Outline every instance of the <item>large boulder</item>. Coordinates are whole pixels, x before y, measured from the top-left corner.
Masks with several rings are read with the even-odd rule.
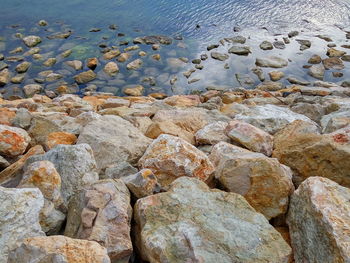
[[[219,182],[222,188],[227,191],[242,194],[255,210],[265,215],[266,219],[270,219],[286,213],[288,208],[289,197],[294,190],[292,179],[292,172],[289,168],[279,163],[277,159],[273,158],[269,158],[262,154],[250,152],[235,146],[223,142],[214,146],[209,157],[212,162],[215,166],[215,177]]]
[[[5,125],[0,125],[0,154],[6,156],[11,157],[15,157],[19,155],[24,153],[31,139],[26,131],[20,128],[13,127]]]
[[[10,253],[7,263],[42,263],[46,262],[72,263],[109,263],[111,262],[107,254],[107,250],[96,242],[94,241],[80,240],[62,236],[51,236],[47,237],[36,237],[28,238],[18,245],[18,247]]]
[[[37,161],[49,161],[54,164],[54,166],[61,178],[62,183],[61,192],[65,204],[67,205],[70,198],[77,190],[81,189],[85,186],[92,184],[98,180],[98,176],[96,168],[96,164],[91,147],[86,144],[81,144],[77,145],[58,145],[46,153],[41,155],[37,155],[30,157],[27,161],[26,166]]]
[[[349,230],[350,228],[350,190],[328,179],[319,177],[310,177],[302,183],[292,196],[287,221],[290,231],[291,241],[294,253],[295,262],[350,262]]]
[[[65,236],[95,241],[107,248],[108,254],[112,261],[120,263],[127,263],[132,252],[132,245],[130,237],[130,224],[132,213],[132,209],[130,205],[130,195],[129,191],[123,182],[120,180],[107,179],[109,180],[101,180],[93,184],[85,189],[78,192],[70,201],[66,227],[65,232]]]
[[[270,225],[265,217],[254,210],[242,196],[234,193],[228,193],[218,190],[211,190],[206,184],[195,178],[183,177],[173,182],[169,191],[139,199],[135,205],[136,237],[136,243],[143,260],[151,263],[162,262],[176,263],[187,262],[244,262],[273,262],[277,263],[287,262],[292,250],[278,232]]]
[[[41,231],[41,227],[39,223],[39,213],[44,204],[44,199],[39,189],[22,189],[4,188],[0,186],[0,262],[7,262],[7,258],[9,251],[15,248],[17,242],[21,242],[24,238],[44,235],[44,232]]]
[[[159,136],[148,148],[145,153],[139,161],[139,168],[147,168],[153,171],[162,188],[167,189],[172,181],[182,176],[196,177],[197,178],[204,181],[211,181],[214,170],[213,166],[205,154],[192,145],[180,138],[165,134]]]
[[[217,121],[209,124],[205,126],[201,129],[196,132],[195,137],[196,143],[202,145],[213,145],[221,141],[230,142],[230,138],[225,134],[225,130],[229,123],[221,121]]]
[[[90,145],[93,151],[96,161],[98,170],[102,170],[110,165],[121,162],[126,161],[133,164],[137,162],[144,152],[152,140],[146,137],[134,126],[129,122],[117,116],[106,115],[89,123],[84,127],[78,139],[77,144],[86,143]]]

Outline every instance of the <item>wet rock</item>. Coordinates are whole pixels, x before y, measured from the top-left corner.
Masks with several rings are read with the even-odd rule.
[[[73,239],[63,236],[51,236],[47,237],[31,237],[23,240],[23,242],[19,243],[16,249],[12,250],[9,256],[8,263],[26,263],[57,262],[68,263],[72,262],[99,263],[109,263],[111,262],[107,254],[107,250],[96,242],[94,241],[90,241],[77,239]]]
[[[226,191],[237,193],[243,195],[248,202],[259,212],[263,214],[268,219],[270,219],[286,213],[288,208],[289,197],[294,190],[292,179],[292,173],[289,168],[281,164],[275,158],[269,158],[262,154],[250,152],[244,149],[222,142],[214,146],[209,157],[212,162],[215,166],[215,177]]]
[[[23,40],[24,44],[28,47],[34,47],[40,43],[41,43],[42,39],[38,36],[30,35],[32,36],[27,36],[23,38]]]
[[[332,57],[330,58],[329,58],[322,60],[322,62],[326,70],[332,69],[341,70],[345,68],[345,67],[341,59],[337,57]]]
[[[320,121],[322,129],[322,133],[330,133],[342,128],[343,128],[350,124],[350,110],[339,109],[338,111],[332,112],[326,115],[322,116],[321,121]]]
[[[151,170],[147,169],[143,169],[138,172],[138,173],[127,176],[122,178],[123,182],[124,182],[131,192],[137,199],[141,198],[158,193],[159,192],[161,188],[158,182],[156,177]]]
[[[215,49],[219,47],[219,44],[212,44],[208,46],[207,49],[209,51],[213,49]]]
[[[131,62],[127,64],[127,69],[130,70],[135,70],[139,69],[142,65],[143,63],[141,59],[137,59],[135,60],[134,60]]]
[[[264,41],[259,45],[260,49],[265,50],[272,50],[273,48],[273,46],[271,42],[268,41]]]
[[[97,164],[98,171],[111,165],[123,161],[127,161],[132,164],[135,164],[145,151],[151,140],[143,135],[140,131],[129,122],[117,116],[113,116],[105,115],[98,119],[90,122],[83,129],[78,138],[77,143],[88,143],[92,148]]]
[[[241,145],[252,151],[261,153],[267,156],[271,156],[273,148],[273,137],[266,132],[248,123],[243,122],[234,120],[229,123],[225,130],[225,133],[232,141]]]
[[[124,62],[130,58],[132,56],[128,53],[121,53],[117,60],[119,61],[117,62]]]
[[[238,55],[244,55],[246,56],[250,54],[251,52],[251,50],[249,46],[232,46],[228,51],[228,53],[230,53]]]
[[[299,35],[299,32],[297,31],[292,31],[288,33],[288,37],[291,38],[295,37],[295,36]]]
[[[341,58],[343,61],[350,62],[350,55],[343,55]]]
[[[39,26],[47,26],[48,24],[48,22],[44,20],[40,20],[38,23]]]
[[[39,189],[24,189],[4,188],[0,186],[0,230],[2,234],[0,240],[0,262],[7,262],[7,258],[9,251],[15,248],[17,242],[21,242],[24,238],[44,235],[39,224],[39,213],[44,204],[44,199]]]
[[[169,135],[162,134],[150,144],[145,153],[139,161],[139,167],[143,169],[146,168],[152,170],[162,188],[167,189],[172,181],[179,177],[183,176],[196,177],[203,181],[210,181],[214,168],[206,155],[187,142],[180,138]]]
[[[268,81],[267,80],[256,86],[256,89],[266,91],[277,91],[283,89],[284,87],[283,83],[280,82]]]
[[[344,51],[338,50],[334,48],[329,48],[327,51],[327,56],[332,57],[340,57],[346,54],[346,52]]]
[[[0,125],[0,154],[6,156],[11,157],[15,157],[19,155],[24,153],[31,139],[26,131],[20,128],[13,127],[5,125]]]
[[[310,82],[303,80],[298,79],[294,77],[288,77],[287,80],[292,84],[301,85],[306,86],[311,84]]]
[[[333,41],[329,36],[323,35],[317,35],[316,37],[320,38],[321,39],[326,41],[327,42],[332,42]]]
[[[56,58],[48,58],[47,60],[43,62],[43,65],[47,67],[52,67],[55,63],[56,65],[56,60],[57,62]]]
[[[47,36],[47,38],[51,40],[54,39],[67,39],[72,33],[73,32],[69,30],[65,32],[61,32],[57,33]]]
[[[130,256],[133,250],[130,235],[130,224],[132,213],[132,209],[130,203],[130,195],[129,191],[125,185],[121,180],[110,180],[102,180],[98,181],[74,195],[69,204],[69,208],[67,218],[67,223],[64,235],[70,237],[83,239],[97,242],[101,245],[106,248],[110,259],[114,262],[128,262]]]
[[[262,67],[280,68],[286,67],[288,65],[288,61],[282,58],[274,56],[268,56],[270,57],[262,58],[257,58],[256,61],[256,65]]]
[[[6,68],[1,71],[0,72],[0,87],[3,86],[5,86],[10,80],[10,71]]]
[[[10,164],[4,157],[0,156],[0,168],[3,169],[9,166],[10,166]]]
[[[268,222],[263,216],[255,212],[242,196],[234,193],[227,193],[217,190],[210,190],[203,182],[194,178],[182,177],[173,182],[169,192],[159,194],[140,199],[136,204],[134,213],[137,227],[137,237],[136,244],[143,260],[153,262],[156,258],[170,262],[194,262],[198,261],[209,262],[232,262],[236,261],[243,262],[287,262],[291,252],[290,248],[280,235]],[[225,216],[218,216],[217,211],[221,211]],[[220,235],[229,231],[232,235]],[[174,214],[178,215],[175,219]],[[164,227],[169,225],[173,227]]]
[[[144,89],[145,88],[141,85],[129,85],[125,87],[124,88],[123,90],[124,94],[125,94],[129,96],[142,96]]]
[[[29,62],[24,62],[20,63],[20,64],[16,66],[16,69],[17,73],[23,73],[27,72],[27,71],[31,65],[31,63]]]
[[[74,76],[75,81],[79,84],[84,84],[89,82],[95,79],[97,75],[91,70],[89,70],[78,74]]]
[[[17,74],[16,76],[12,77],[10,81],[12,82],[10,83],[18,84],[22,83],[25,77],[25,74]]]
[[[103,70],[104,70],[104,72],[111,76],[113,76],[117,73],[119,72],[119,68],[117,64],[118,63],[112,62],[108,62],[105,66]]]
[[[77,60],[72,60],[74,61],[69,61],[65,62],[67,65],[71,67],[75,70],[81,70],[83,67],[83,63],[81,61]]]
[[[251,69],[252,72],[256,75],[257,75],[260,81],[264,81],[265,79],[264,73],[262,69],[258,67],[255,67]]]
[[[63,78],[63,75],[55,73],[51,73],[47,75],[45,79],[47,82],[51,82],[56,81]]]
[[[97,67],[98,63],[98,59],[96,58],[89,58],[87,61],[87,67],[91,69],[92,70],[93,70]]]
[[[192,62],[194,64],[200,64],[201,63],[201,59],[193,59]]]
[[[274,40],[273,45],[276,49],[285,49],[285,43],[282,41],[275,41]]]
[[[41,85],[37,84],[28,84],[23,87],[23,90],[25,94],[27,97],[31,97],[35,94],[36,94],[40,93],[43,89],[43,87]]]
[[[310,48],[311,46],[311,41],[307,40],[298,39],[296,40],[300,45],[300,50],[303,51]]]
[[[309,69],[308,74],[313,77],[317,79],[323,80],[324,78],[325,71],[325,67],[321,64],[316,64],[318,65],[312,65]]]
[[[160,61],[161,59],[161,55],[159,54],[156,54],[152,55],[152,58],[157,61]]]
[[[61,53],[61,57],[63,58],[67,58],[68,57],[72,54],[72,50],[68,49],[70,50],[67,50]]]
[[[235,74],[236,79],[241,86],[244,87],[252,87],[254,85],[255,81],[247,74],[237,74],[239,73]]]
[[[347,245],[349,224],[350,220],[349,215],[349,210],[350,190],[328,179],[319,177],[310,177],[302,183],[292,196],[287,221],[289,226],[295,261],[300,262],[345,262],[350,260],[350,249]]]
[[[273,81],[277,81],[281,79],[285,76],[283,72],[279,71],[272,71],[268,73],[271,80]]]
[[[219,121],[218,122],[214,122],[209,124],[205,126],[201,129],[196,132],[195,137],[197,144],[204,145],[214,145],[219,142],[223,141],[226,142],[230,142],[230,138],[225,134],[225,130],[228,124],[227,122]]]
[[[54,164],[54,166],[61,177],[62,183],[61,192],[65,205],[67,205],[70,198],[76,191],[83,188],[84,186],[92,184],[98,180],[98,176],[96,168],[96,164],[91,147],[86,144],[81,144],[77,145],[58,145],[46,153],[41,155],[37,155],[30,157],[27,161],[26,165],[39,161],[49,161]]]
[[[211,52],[210,54],[212,58],[217,60],[224,61],[228,59],[230,57],[226,54],[225,54],[217,52]]]
[[[333,77],[338,78],[340,78],[344,76],[345,75],[341,72],[332,72]]]
[[[318,64],[322,62],[322,60],[320,56],[315,54],[316,55],[311,56],[309,60],[308,59],[308,63],[313,64]]]
[[[119,49],[115,49],[113,50],[112,50],[104,54],[103,57],[106,60],[110,60],[120,55],[121,53]]]
[[[126,52],[137,50],[141,48],[137,45],[133,45],[135,46],[130,46],[124,49],[125,53]]]

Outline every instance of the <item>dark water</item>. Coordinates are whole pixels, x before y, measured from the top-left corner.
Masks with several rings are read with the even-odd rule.
[[[142,77],[154,76],[157,80],[156,87],[148,87],[148,92],[159,91],[167,93],[187,93],[193,90],[202,90],[209,85],[220,85],[239,86],[234,77],[236,73],[249,74],[257,56],[270,55],[280,55],[291,60],[290,66],[283,70],[288,74],[295,75],[301,78],[310,79],[306,70],[301,68],[312,54],[316,53],[325,56],[327,42],[314,37],[318,34],[327,34],[339,45],[347,42],[344,31],[350,27],[350,0],[344,0],[195,0],[180,0],[176,1],[166,0],[48,0],[0,0],[0,35],[3,41],[0,45],[0,52],[6,56],[14,48],[24,44],[13,36],[17,31],[25,35],[34,34],[44,37],[54,32],[73,30],[74,34],[66,40],[44,40],[40,47],[45,58],[55,57],[61,52],[69,48],[73,48],[73,55],[65,60],[78,59],[83,60],[92,56],[101,56],[98,44],[117,45],[120,40],[131,41],[134,37],[155,34],[171,36],[181,35],[185,39],[181,41],[175,40],[171,46],[165,46],[159,51],[154,51],[147,45],[140,48],[150,54],[145,58],[143,67],[135,72],[129,72],[120,65],[121,72],[117,77],[109,78],[100,73],[99,79],[94,82],[100,90],[119,94],[123,86],[129,84],[142,84]],[[231,37],[239,34],[248,38],[247,44],[252,48],[252,55],[245,57],[231,55],[228,61],[229,69],[224,69],[224,63],[209,59],[203,63],[205,69],[196,71],[191,78],[197,78],[201,80],[189,85],[181,73],[193,67],[190,62],[179,69],[170,67],[167,58],[188,57],[190,61],[206,51],[206,46],[211,43],[216,43],[224,37]],[[299,38],[312,40],[312,48],[303,52],[299,52],[299,45],[294,41],[284,50],[261,51],[258,46],[261,41],[279,39],[291,30],[303,31]],[[31,83],[38,72],[48,69],[41,65],[42,61],[33,61],[33,65],[27,74],[23,84]],[[73,84],[71,76],[74,73],[62,65],[62,59],[52,68],[66,76],[64,80],[69,84]],[[343,78],[334,79],[329,71],[326,75],[326,80],[340,82],[349,76],[346,69]],[[49,21],[49,26],[44,28],[39,27],[35,24],[41,19]],[[159,52],[163,59],[159,62],[152,60],[149,56]],[[175,87],[170,87],[169,80],[175,75],[179,76]],[[111,24],[118,25],[118,31],[112,31],[107,28]],[[102,28],[100,32],[92,33],[88,30],[95,27]],[[219,52],[227,52],[228,44],[219,48]],[[238,33],[232,32],[236,25],[243,30]],[[48,88],[55,88],[56,83],[48,83]],[[117,37],[116,33],[125,33],[125,37]],[[17,64],[9,63],[11,70]],[[139,58],[135,51],[132,59]],[[13,28],[8,26],[15,24],[19,27]],[[102,70],[98,67],[97,72]]]

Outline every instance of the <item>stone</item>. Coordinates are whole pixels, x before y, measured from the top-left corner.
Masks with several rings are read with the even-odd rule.
[[[66,64],[72,68],[77,71],[82,69],[83,67],[83,63],[81,61],[77,60],[71,60],[73,61],[68,61],[64,63]]]
[[[271,80],[273,81],[277,81],[283,78],[286,75],[283,72],[279,71],[272,71],[268,73]]]
[[[306,86],[311,84],[310,82],[303,80],[298,79],[294,77],[288,77],[287,79],[291,84],[302,85]]]
[[[107,254],[107,250],[95,241],[91,241],[75,239],[63,236],[50,236],[46,237],[32,237],[25,239],[20,243],[18,245],[16,249],[12,250],[9,256],[8,263],[41,263],[45,262],[76,263],[111,263],[111,262]]]
[[[43,62],[43,65],[47,67],[51,67],[56,64],[57,61],[56,58],[48,58],[47,60]]]
[[[200,145],[214,145],[222,141],[226,142],[230,142],[230,138],[225,134],[225,130],[229,123],[221,121],[217,122],[209,123],[209,124],[205,126],[201,129],[196,132],[195,137],[196,143]]]
[[[98,63],[98,59],[96,58],[89,58],[87,61],[87,67],[91,69],[92,70],[93,70],[97,67]]]
[[[10,80],[10,75],[11,77],[10,71],[6,68],[0,71],[0,87],[3,86],[5,86]]]
[[[300,45],[300,50],[303,51],[310,48],[311,46],[311,41],[309,40],[296,39],[296,40]]]
[[[272,50],[273,48],[273,46],[271,42],[268,41],[264,41],[259,45],[260,49],[265,50]]]
[[[323,60],[322,61],[322,62],[326,70],[333,69],[337,70],[341,70],[345,68],[345,67],[341,59],[337,57],[329,57],[331,58],[327,58]]]
[[[144,89],[145,88],[141,85],[129,85],[125,87],[124,88],[123,90],[124,94],[125,94],[129,96],[142,96]]]
[[[104,54],[103,57],[106,60],[110,60],[120,55],[121,54],[120,50],[116,49],[114,50],[112,50]]]
[[[219,47],[219,44],[212,44],[208,46],[207,47],[208,52],[209,51],[213,49],[215,49]]]
[[[348,62],[350,62],[350,55],[343,55],[341,58],[341,60]]]
[[[13,121],[17,113],[15,110],[10,109],[3,107],[5,108],[0,108],[0,124],[5,125],[12,126]]]
[[[0,156],[0,168],[3,169],[10,166],[10,164],[4,157]]]
[[[221,187],[227,191],[237,193],[245,197],[245,198],[256,211],[261,213],[269,220],[273,218],[286,213],[288,208],[289,200],[289,196],[293,193],[294,189],[292,181],[292,172],[288,167],[279,163],[277,159],[269,158],[262,154],[250,152],[235,146],[223,142],[214,146],[209,157],[212,162],[215,166],[215,177],[219,182]]]
[[[248,123],[240,121],[234,120],[229,123],[225,130],[226,136],[230,138],[234,142],[252,151],[261,153],[267,156],[271,156],[273,148],[273,137],[268,133]]]
[[[41,39],[39,36],[29,35],[31,36],[27,36],[23,38],[23,40],[24,44],[28,47],[34,47],[40,43],[41,43],[42,40]]]
[[[62,183],[61,192],[65,205],[67,205],[70,198],[74,193],[80,189],[97,181],[98,179],[96,164],[91,147],[87,144],[79,144],[77,145],[58,145],[46,153],[40,155],[36,155],[29,158],[26,163],[27,168],[31,163],[39,161],[49,161],[53,164],[61,178]]]
[[[260,81],[265,81],[265,78],[263,70],[259,67],[255,67],[251,69],[252,72],[256,75],[257,75]]]
[[[274,40],[273,45],[276,49],[285,49],[285,43],[282,41],[275,41]]]
[[[17,73],[23,73],[27,72],[27,71],[31,65],[31,63],[26,61],[24,62],[23,62],[17,65],[16,68]]]
[[[118,62],[124,62],[130,58],[131,56],[131,54],[129,53],[121,53],[118,57]]]
[[[151,195],[158,193],[161,189],[161,187],[158,183],[157,177],[156,177],[150,169],[143,169],[138,172],[139,173],[134,174],[124,177],[122,177],[122,180],[126,185],[135,198],[138,199]]]
[[[104,169],[110,165],[124,161],[128,161],[132,164],[136,164],[152,140],[146,137],[135,127],[129,122],[117,116],[105,115],[96,120],[89,122],[82,130],[78,138],[77,144],[84,143],[88,143],[92,148],[97,164],[98,170]]]
[[[138,69],[142,66],[143,62],[141,59],[137,59],[135,60],[134,60],[128,64],[127,65],[127,69],[130,70],[136,70]]]
[[[56,81],[64,77],[63,76],[63,75],[55,73],[50,73],[50,75],[49,73],[45,79],[46,81],[51,82]]]
[[[202,182],[195,178],[181,177],[174,182],[168,192],[146,197],[138,200],[135,206],[136,236],[136,245],[140,252],[142,259],[148,262],[175,262],[179,263],[190,262],[288,262],[288,258],[291,253],[291,249],[281,236],[268,222],[263,216],[255,211],[242,196],[234,193],[228,193],[218,190],[212,190]],[[227,235],[222,233],[232,233]]]
[[[84,84],[89,82],[95,79],[97,75],[91,70],[87,71],[86,71],[78,74],[74,76],[74,80],[79,84]]]
[[[244,74],[236,73],[235,75],[237,82],[238,80],[239,85],[245,88],[248,88],[253,86],[255,82],[249,75],[250,74]]]
[[[130,203],[130,194],[128,189],[121,180],[115,180],[110,179],[98,181],[86,188],[76,193],[69,203],[69,208],[67,218],[67,222],[64,235],[73,238],[77,238],[86,240],[95,241],[107,249],[108,255],[112,262],[123,262],[127,263],[132,253],[133,249],[130,236],[130,225],[132,213],[132,209]]]
[[[119,68],[117,64],[118,63],[112,62],[108,62],[105,66],[103,70],[104,70],[104,72],[111,76],[113,76],[117,73],[119,72]]]
[[[184,176],[195,177],[203,181],[209,182],[212,178],[214,168],[206,155],[187,142],[180,138],[166,134],[162,134],[150,144],[146,151],[139,161],[138,164],[140,168],[144,169],[146,168],[152,170],[162,188],[168,190],[169,184],[179,177]]]
[[[0,125],[0,154],[6,156],[11,157],[15,157],[24,153],[31,140],[31,139],[27,132],[21,128],[13,127],[5,125]]]
[[[322,116],[320,122],[322,129],[322,133],[330,133],[347,126],[350,125],[350,110],[346,110],[340,109],[338,111],[332,112],[326,115]]]
[[[0,231],[1,235],[0,242],[0,262],[7,262],[8,254],[11,250],[15,248],[17,243],[28,237],[42,236],[44,234],[41,229],[39,222],[39,213],[44,204],[44,199],[39,189],[26,188],[22,189],[6,188],[0,186]]]
[[[76,143],[77,139],[77,138],[74,134],[66,132],[53,132],[48,134],[46,143],[45,144],[46,148],[49,150],[53,148],[58,145],[62,144],[67,145],[72,145]]]
[[[217,52],[211,52],[210,54],[212,58],[220,61],[224,61],[228,59],[230,57],[226,54],[225,54]]]
[[[291,241],[294,253],[295,262],[346,262],[350,260],[350,249],[348,245],[350,215],[349,210],[350,190],[328,179],[320,177],[310,177],[302,183],[292,196],[287,221],[290,231]]]
[[[39,26],[47,26],[48,24],[48,22],[44,20],[40,20],[38,23]]]
[[[138,172],[138,169],[134,167],[129,163],[125,161],[121,161],[123,162],[119,162],[106,168],[105,171],[104,175],[102,175],[102,179],[117,179],[131,175],[132,175]]]
[[[258,90],[267,91],[277,91],[283,89],[284,87],[283,83],[279,82],[277,82],[265,80],[265,81],[256,86],[257,91]]]
[[[250,54],[251,52],[251,50],[249,46],[232,46],[228,51],[228,53],[230,53],[238,55],[242,55],[246,56]]]
[[[43,87],[41,85],[37,84],[28,84],[23,87],[23,90],[25,94],[27,97],[31,97],[36,94],[40,93],[43,89]]]
[[[325,67],[321,64],[315,64],[317,65],[312,65],[309,69],[308,74],[313,77],[317,79],[323,80],[325,72]]]
[[[270,57],[261,58],[257,58],[255,64],[258,66],[263,67],[278,68],[282,68],[287,66],[288,65],[288,61],[282,58],[275,56],[268,56]]]
[[[22,83],[25,77],[25,74],[18,74],[14,76],[10,79],[11,83],[18,84]]]
[[[312,55],[308,61],[309,64],[318,64],[322,62],[322,58],[318,55],[314,54],[316,55]]]
[[[291,38],[295,37],[295,36],[299,35],[299,32],[297,31],[292,31],[288,33],[288,37]]]
[[[322,116],[326,114],[326,108],[321,105],[316,103],[314,104],[299,102],[301,103],[297,103],[289,108],[296,113],[304,115],[311,119],[313,121],[317,123],[321,121]]]
[[[338,50],[334,48],[329,48],[327,51],[327,56],[332,57],[340,57],[346,54],[346,52],[344,51]]]

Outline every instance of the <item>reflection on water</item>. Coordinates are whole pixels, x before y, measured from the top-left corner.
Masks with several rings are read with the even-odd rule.
[[[24,44],[13,36],[18,31],[25,35],[36,34],[44,37],[54,32],[60,32],[70,29],[75,33],[67,40],[45,40],[40,46],[43,59],[56,56],[59,60],[51,69],[65,76],[64,81],[70,84],[74,83],[71,76],[76,73],[63,65],[64,59],[58,57],[60,53],[70,48],[74,52],[67,60],[78,59],[83,61],[87,58],[101,55],[99,45],[116,46],[121,41],[129,41],[131,46],[133,37],[155,34],[162,34],[170,36],[182,35],[185,40],[175,40],[171,46],[163,46],[159,51],[155,51],[149,46],[141,45],[141,49],[149,54],[143,59],[144,63],[140,70],[131,72],[125,69],[125,65],[120,65],[121,72],[114,78],[104,75],[101,64],[96,70],[99,79],[93,82],[100,90],[120,94],[122,87],[128,84],[142,84],[148,88],[147,92],[182,93],[194,90],[202,90],[211,85],[228,85],[232,87],[239,86],[234,74],[249,74],[258,85],[258,78],[250,72],[257,56],[278,55],[290,59],[289,67],[283,70],[288,75],[294,75],[300,78],[312,80],[303,66],[311,55],[316,53],[324,57],[327,49],[327,43],[320,39],[313,37],[317,34],[329,34],[338,45],[346,43],[345,34],[340,28],[350,27],[350,2],[346,0],[219,0],[198,0],[194,1],[184,0],[173,1],[167,0],[64,0],[60,1],[46,0],[1,0],[0,35],[6,41],[0,42],[0,52],[8,56],[10,51]],[[217,43],[224,37],[229,37],[240,34],[248,38],[247,43],[253,51],[248,57],[231,55],[228,61],[222,62],[210,59],[202,62],[204,69],[195,71],[189,79],[201,79],[191,85],[182,73],[194,67],[191,60],[205,53],[208,44]],[[294,41],[283,50],[262,51],[259,47],[260,41],[267,40],[272,42],[276,39],[282,40],[282,35],[294,29],[304,31],[299,38],[312,40],[312,48],[300,53],[299,44]],[[31,83],[38,73],[48,69],[42,66],[42,61],[32,61],[33,65],[25,77],[24,84]],[[325,80],[339,82],[350,77],[346,70],[343,78],[334,78],[331,71],[327,71]],[[190,63],[181,63],[179,67],[169,64],[169,60],[186,56]],[[141,80],[152,75],[156,80],[156,86],[150,86]],[[45,28],[36,27],[36,22],[41,19],[49,20],[49,26]],[[231,44],[226,43],[216,51],[226,53]],[[118,30],[114,31],[108,29],[109,24],[118,24]],[[151,55],[160,53],[161,61],[152,60]],[[178,80],[174,88],[168,81],[176,76]],[[92,33],[88,30],[95,27],[102,28],[100,32]],[[138,50],[131,52],[134,60],[139,57]],[[242,28],[242,32],[232,32],[235,26]],[[48,83],[46,87],[54,89],[56,84]],[[19,26],[15,28],[8,27],[15,24]],[[264,69],[265,74],[272,69]],[[123,32],[125,36],[116,35]]]

